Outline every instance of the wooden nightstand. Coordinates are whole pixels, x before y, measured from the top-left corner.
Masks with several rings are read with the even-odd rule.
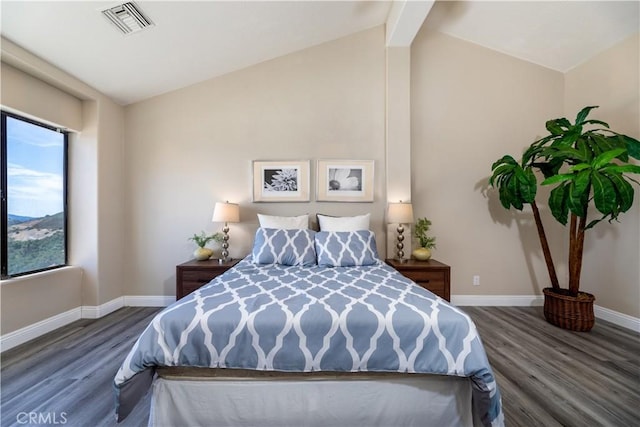
[[[419,261],[411,259],[404,263],[400,263],[393,259],[386,259],[385,262],[397,270],[406,277],[412,280],[421,286],[448,301],[450,301],[450,266],[447,265],[433,259],[426,261]]]
[[[176,266],[176,299],[179,299],[199,288],[238,263],[241,260],[237,259],[221,263],[216,258],[203,261],[192,260]]]

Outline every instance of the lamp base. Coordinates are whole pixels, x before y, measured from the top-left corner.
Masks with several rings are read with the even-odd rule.
[[[228,247],[229,249],[229,233],[228,235],[229,229],[228,225],[225,221],[225,225],[223,229],[223,241],[221,247],[222,245],[222,257],[221,262],[225,262],[230,261]]]
[[[398,224],[397,232],[396,257],[396,261],[401,264],[406,263],[408,260],[404,258],[404,243],[403,245],[404,238],[403,231],[404,233],[404,228],[403,224]]]

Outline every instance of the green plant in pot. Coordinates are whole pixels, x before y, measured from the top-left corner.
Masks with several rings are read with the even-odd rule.
[[[187,239],[194,241],[198,247],[193,254],[195,259],[201,261],[209,259],[213,255],[214,251],[206,246],[210,241],[214,241],[220,243],[223,241],[223,235],[220,233],[215,233],[211,235],[207,235],[203,230],[199,235],[195,234]]]
[[[634,200],[634,191],[632,183],[639,184],[629,175],[640,173],[640,166],[633,164],[630,158],[640,159],[640,142],[636,139],[610,130],[608,123],[587,118],[594,106],[587,106],[578,113],[574,123],[562,118],[547,121],[545,125],[550,134],[534,142],[527,148],[519,162],[509,155],[505,155],[493,164],[489,185],[498,189],[500,201],[504,208],[522,210],[525,205],[531,206],[550,279],[551,287],[543,289],[545,298],[544,309],[545,318],[551,323],[562,328],[579,331],[589,331],[595,322],[593,310],[594,295],[579,291],[580,285],[585,232],[605,220],[611,222],[630,209]],[[539,174],[543,175],[540,185],[553,186],[548,199],[548,206],[554,219],[566,227],[568,223],[569,245],[568,267],[569,280],[567,288],[560,287],[536,198]]]
[[[432,223],[426,218],[418,218],[414,226],[414,237],[419,241],[419,247],[413,250],[412,254],[415,259],[425,261],[431,258],[431,249],[436,248],[436,238],[428,236],[428,232]]]

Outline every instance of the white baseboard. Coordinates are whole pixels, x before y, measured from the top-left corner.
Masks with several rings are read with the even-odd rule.
[[[631,330],[636,332],[640,332],[640,318],[638,318],[621,313],[596,305],[594,305],[594,311],[595,317],[604,320],[608,321],[617,325]]]
[[[154,307],[165,307],[176,301],[174,296],[122,296],[114,299],[99,306],[81,306],[68,311],[43,320],[28,326],[0,336],[0,352],[5,351],[80,319],[95,319],[103,317],[125,306]]]
[[[123,296],[110,301],[99,306],[84,306],[75,308],[63,313],[56,315],[10,333],[0,336],[0,352],[10,349],[82,318],[95,319],[105,316],[125,306],[148,307],[165,307],[176,301],[174,296]],[[451,300],[453,304],[460,306],[539,306],[543,305],[544,297],[536,295],[452,295]],[[636,332],[640,332],[640,319],[602,307],[595,305],[594,310],[596,318],[604,320]]]
[[[78,307],[48,318],[28,326],[0,336],[0,352],[7,350],[45,334],[75,321],[81,319],[82,311],[81,307]]]
[[[125,302],[124,297],[120,297],[103,304],[99,306],[82,306],[82,318],[89,319],[96,319],[107,315],[125,306]]]
[[[99,306],[82,306],[82,318],[95,319],[105,316],[123,307],[129,306],[136,307],[165,307],[176,301],[174,296],[122,296]]]
[[[145,307],[165,307],[171,304],[176,301],[175,296],[124,296],[124,306]]]
[[[544,296],[534,295],[451,295],[451,302],[458,306],[542,306],[544,303]],[[594,305],[594,314],[597,319],[601,319],[636,332],[640,332],[640,319],[596,305]]]
[[[537,295],[451,295],[451,302],[458,306],[542,306],[544,302],[544,297]]]

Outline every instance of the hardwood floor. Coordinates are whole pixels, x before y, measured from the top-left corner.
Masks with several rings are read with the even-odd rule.
[[[566,331],[549,324],[543,318],[542,307],[462,307],[476,323],[502,394],[506,426],[640,426],[640,335],[598,319],[595,326],[589,333],[578,333]]]
[[[463,307],[476,323],[501,390],[506,426],[640,426],[640,335],[600,320],[590,333],[573,333],[556,328],[543,320],[541,307]],[[97,320],[80,320],[30,342],[1,354],[1,423],[3,427],[25,425],[24,420],[32,412],[49,421],[39,425],[94,426],[115,426],[112,382],[115,373],[137,337],[159,309],[128,307]],[[130,416],[118,426],[129,427],[147,425],[150,398],[148,394]]]
[[[147,425],[150,397],[146,396],[144,400],[124,422],[119,424],[115,422],[114,408],[113,377],[137,338],[160,308],[138,308],[128,307],[96,320],[80,320],[29,342],[0,354],[1,370],[1,426],[23,426],[31,413],[42,418],[26,425],[37,425],[38,421],[49,420],[43,425],[59,425],[84,427],[123,426],[130,427]]]

